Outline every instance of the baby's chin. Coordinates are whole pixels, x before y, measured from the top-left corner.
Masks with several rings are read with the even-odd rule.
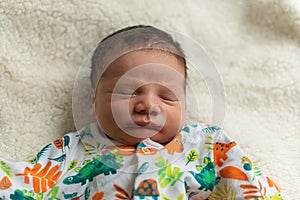
[[[161,133],[156,135],[155,135],[152,137],[150,137],[151,140],[160,144],[164,146],[173,140],[176,135],[177,134],[170,136],[172,137],[165,137],[165,135],[161,135]]]
[[[153,141],[158,143],[162,145],[164,145],[170,142],[177,134],[178,133],[174,131],[174,133],[169,132],[164,129],[159,130],[150,128],[142,127],[125,127],[127,128],[120,129],[108,130],[108,132],[104,131],[107,137],[112,140],[116,143],[120,143],[123,145],[132,146],[136,146],[146,139],[149,138]]]
[[[135,146],[136,146],[144,140],[146,138],[141,138],[133,137],[128,135],[127,137],[119,137],[113,136],[109,134],[105,133],[106,137],[113,141],[117,143],[121,143],[122,145]],[[126,134],[124,133],[119,133],[122,134]]]
[[[120,141],[119,142],[125,145],[132,146],[136,146],[141,143],[144,139],[147,139],[145,138],[137,138],[133,137],[131,138],[127,138]]]

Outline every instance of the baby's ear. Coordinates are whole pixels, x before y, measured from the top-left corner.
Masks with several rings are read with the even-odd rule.
[[[95,93],[94,89],[91,89],[89,93],[89,100],[90,112],[89,110],[90,115],[94,116],[95,114]]]

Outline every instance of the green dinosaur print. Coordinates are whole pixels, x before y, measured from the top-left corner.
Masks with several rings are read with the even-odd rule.
[[[122,163],[118,162],[118,161],[115,155],[111,152],[106,152],[105,154],[97,156],[94,157],[92,161],[83,166],[76,175],[67,177],[63,181],[63,183],[68,185],[70,184],[74,184],[81,183],[81,185],[85,185],[87,181],[93,181],[93,178],[101,174],[107,175],[112,174],[116,174],[118,169],[122,167]]]
[[[43,199],[43,194],[41,193],[35,194],[31,189],[30,191],[22,190],[16,189],[18,190],[15,190],[13,194],[10,194],[10,199],[13,200],[39,200]]]
[[[215,171],[213,161],[212,163],[209,157],[205,157],[203,162],[207,165],[201,169],[200,173],[196,173],[192,171],[189,171],[200,185],[199,189],[202,190],[204,189],[205,191],[209,190],[212,191],[216,183]]]

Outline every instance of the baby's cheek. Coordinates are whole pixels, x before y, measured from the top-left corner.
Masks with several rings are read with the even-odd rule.
[[[119,121],[124,121],[126,118],[128,122],[128,118],[130,118],[130,113],[131,107],[128,100],[119,100],[117,101],[112,101],[110,107],[112,113],[115,120]]]
[[[185,109],[183,109],[179,106],[175,107],[173,109],[169,109],[167,117],[168,126],[172,126],[175,129],[181,128],[183,122],[184,110]]]

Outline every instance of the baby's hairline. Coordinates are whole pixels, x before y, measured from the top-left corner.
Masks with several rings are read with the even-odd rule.
[[[185,56],[184,52],[180,45],[173,37],[173,36],[166,32],[150,25],[135,25],[120,29],[105,37],[98,45],[95,49],[92,57],[91,64],[91,82],[93,89],[96,86],[103,72],[109,64],[113,62],[115,59],[129,51],[141,49],[148,49],[148,51],[159,50],[173,54],[176,57],[183,62],[183,66],[185,67],[185,78],[187,74],[186,72],[187,70]]]

